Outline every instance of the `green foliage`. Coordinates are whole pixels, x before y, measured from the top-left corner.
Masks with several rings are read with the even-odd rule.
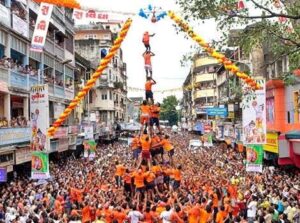
[[[161,120],[168,120],[171,126],[172,125],[176,125],[178,121],[178,112],[176,111],[176,107],[179,103],[179,102],[176,97],[177,96],[171,95],[173,96],[169,96],[163,99],[163,103],[161,105],[161,109],[160,116]]]
[[[198,20],[213,19],[217,22],[219,31],[223,33],[223,37],[219,43],[219,46],[228,44],[228,36],[229,30],[236,29],[236,27],[247,27],[244,31],[239,33],[235,40],[236,45],[238,45],[242,47],[245,53],[250,52],[254,47],[261,46],[267,48],[274,56],[274,61],[267,61],[267,63],[274,62],[284,56],[289,56],[290,62],[290,69],[291,71],[299,67],[300,55],[300,1],[296,0],[291,0],[279,1],[283,3],[281,10],[275,9],[273,0],[249,0],[245,1],[248,7],[255,10],[255,14],[247,10],[236,10],[237,0],[176,0],[183,10],[186,20]],[[288,22],[284,23],[279,22],[279,17],[288,19]]]

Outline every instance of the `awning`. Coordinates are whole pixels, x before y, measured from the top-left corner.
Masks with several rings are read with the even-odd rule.
[[[296,130],[295,130],[288,132],[285,134],[287,140],[288,139],[300,139],[300,131]]]

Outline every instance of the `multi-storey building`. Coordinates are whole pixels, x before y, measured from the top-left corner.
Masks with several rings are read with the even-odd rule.
[[[205,54],[196,54],[193,59],[193,65],[191,70],[185,81],[183,86],[184,90],[184,99],[183,106],[190,110],[184,112],[187,114],[192,114],[192,118],[203,119],[208,119],[205,109],[217,105],[217,98],[218,94],[216,86],[217,75],[216,70],[218,67],[218,61],[213,58],[208,56]],[[191,98],[192,103],[193,104],[189,103]]]
[[[74,68],[75,64],[74,55],[74,24],[71,10],[55,7],[51,19],[43,53],[39,53],[30,51],[30,45],[35,23],[40,5],[31,0],[20,1],[12,0],[1,0],[0,5],[0,102],[0,166],[7,166],[8,171],[11,171],[14,164],[19,164],[30,161],[29,144],[31,136],[31,131],[29,125],[30,115],[30,102],[29,93],[30,87],[39,84],[48,84],[49,90],[49,119],[50,125],[58,117],[59,111],[63,110],[74,96]],[[66,131],[66,138],[63,142],[58,139],[52,139],[50,151],[62,151],[67,149],[74,144],[77,138],[71,137],[68,140],[68,131]],[[72,126],[75,119],[71,116],[65,124],[65,126]]]
[[[119,49],[117,53],[112,60],[108,67],[97,81],[95,86],[91,91],[89,105],[91,111],[99,112],[100,118],[100,122],[106,123],[107,127],[111,127],[116,121],[123,121],[126,119],[127,89],[127,82],[126,65],[123,61],[123,56],[122,49]],[[94,65],[98,65],[103,57],[104,58],[110,47],[111,47],[116,35],[111,31],[109,26],[104,26],[100,24],[93,24],[89,25],[80,25],[76,27],[75,44],[76,50],[81,56],[90,61]]]

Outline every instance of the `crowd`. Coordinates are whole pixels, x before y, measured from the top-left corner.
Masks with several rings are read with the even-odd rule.
[[[0,128],[15,127],[28,127],[28,123],[27,119],[23,116],[19,116],[17,117],[13,117],[10,121],[10,122],[8,121],[6,117],[0,117]]]
[[[265,166],[263,174],[246,173],[243,163],[244,155],[232,149],[219,146],[209,149],[188,150],[188,141],[193,137],[186,132],[182,135],[170,135],[170,140],[175,148],[174,165],[169,164],[169,159],[165,154],[163,163],[160,156],[154,159],[150,168],[132,161],[132,156],[137,157],[126,145],[118,143],[106,146],[102,145],[97,149],[97,156],[94,161],[88,161],[83,158],[79,160],[69,158],[51,163],[51,180],[40,185],[22,176],[16,177],[13,182],[0,186],[0,222],[120,222],[161,222],[165,223],[172,222],[202,222],[290,222],[297,223],[300,219],[300,203],[299,170],[286,171]]]
[[[0,58],[0,66],[9,69],[11,69],[23,74],[28,74],[32,76],[37,76],[38,74],[38,70],[33,68],[31,65],[25,65],[21,63],[21,62],[5,56],[3,56],[1,60]]]

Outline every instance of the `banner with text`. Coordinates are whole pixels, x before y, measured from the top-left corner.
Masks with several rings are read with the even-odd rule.
[[[263,88],[255,91],[255,96],[250,99],[244,99],[243,104],[243,144],[266,144],[266,95],[265,80],[259,80],[257,81]]]
[[[45,3],[41,3],[38,15],[36,22],[35,28],[33,34],[32,41],[30,49],[32,51],[39,52],[43,52],[43,48],[45,44],[46,39],[50,20],[52,14],[53,6],[52,4]]]
[[[116,24],[125,22],[124,21],[124,16],[118,13],[106,12],[102,12],[91,10],[86,11],[78,9],[74,9],[73,12],[73,19],[76,21],[90,21],[106,23],[116,23]]]
[[[50,149],[50,140],[46,137],[47,129],[49,126],[49,102],[48,89],[48,85],[37,85],[31,87],[30,94],[31,128],[31,150],[34,151],[46,151]]]
[[[47,179],[50,177],[49,168],[49,158],[47,153],[42,152],[38,152],[34,151],[36,152],[32,152],[32,163],[31,178],[34,179]]]
[[[246,149],[246,171],[249,172],[262,172],[263,168],[262,169],[263,157],[263,145],[248,145]]]

